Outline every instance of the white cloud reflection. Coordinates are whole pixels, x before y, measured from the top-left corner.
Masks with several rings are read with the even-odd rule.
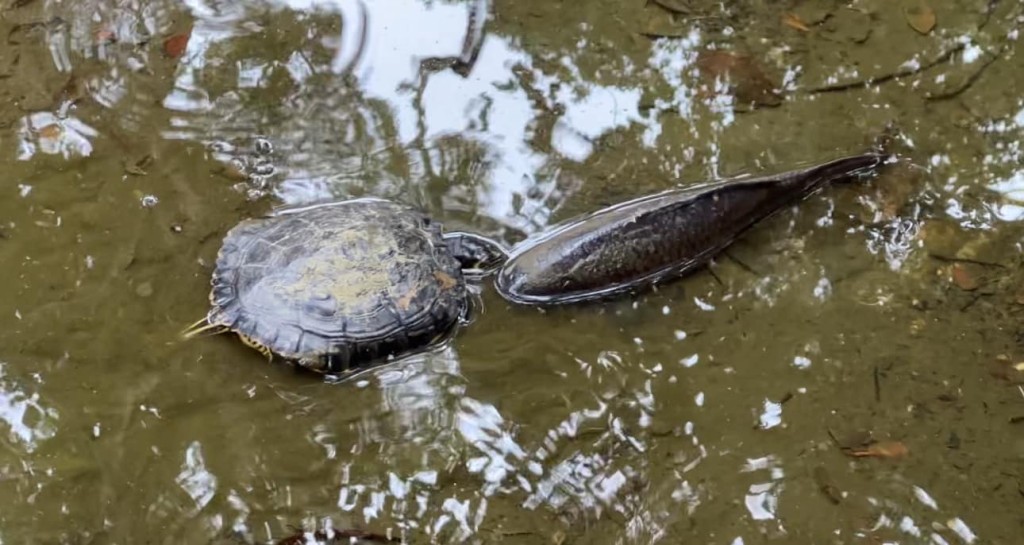
[[[52,438],[57,433],[59,416],[58,411],[43,404],[38,393],[28,392],[20,386],[4,379],[7,364],[0,361],[0,419],[8,428],[9,437],[16,443],[20,445],[28,452],[33,452],[42,441]]]

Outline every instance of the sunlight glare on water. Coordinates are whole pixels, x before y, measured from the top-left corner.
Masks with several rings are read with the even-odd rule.
[[[582,162],[594,151],[592,141],[607,131],[642,120],[637,109],[640,89],[597,85],[584,80],[559,81],[533,67],[532,57],[504,38],[492,35],[486,40],[471,76],[464,78],[450,71],[422,74],[418,61],[429,57],[458,56],[473,9],[486,9],[487,2],[425,5],[417,0],[391,0],[364,5],[356,2],[320,3],[290,2],[270,7],[341,17],[343,32],[321,43],[333,57],[322,66],[310,65],[306,55],[294,55],[283,65],[298,86],[305,87],[310,78],[321,78],[325,70],[355,78],[323,96],[319,82],[287,100],[294,112],[284,124],[269,125],[240,111],[236,92],[212,101],[198,86],[200,75],[215,60],[210,49],[247,31],[240,11],[232,29],[223,16],[207,22],[202,5],[190,5],[197,19],[189,45],[188,62],[178,74],[174,92],[164,101],[167,107],[183,115],[171,121],[177,128],[164,136],[231,141],[247,131],[258,131],[278,145],[279,179],[274,179],[278,197],[290,204],[317,202],[352,194],[347,185],[361,183],[361,179],[344,179],[344,173],[360,174],[365,164],[346,164],[359,157],[336,156],[339,152],[315,143],[319,138],[351,138],[356,114],[372,125],[393,124],[394,141],[378,133],[371,148],[362,152],[381,156],[413,144],[429,149],[452,137],[480,143],[487,152],[475,197],[477,211],[527,233],[547,223],[542,217],[519,218],[512,208],[513,195],[550,193],[553,181],[535,179],[550,163],[550,156],[527,146],[535,105],[522,89],[503,89],[511,67],[523,67],[539,89],[558,84],[564,90],[547,100],[566,106],[552,138],[553,153]],[[242,94],[248,74],[266,73],[272,66],[250,64],[233,85]],[[378,118],[371,104],[380,99],[389,105],[388,118]],[[302,142],[317,148],[295,149],[293,142]],[[366,44],[352,42],[365,31]],[[406,190],[402,187],[380,189],[386,193]],[[572,76],[572,61],[562,59]]]

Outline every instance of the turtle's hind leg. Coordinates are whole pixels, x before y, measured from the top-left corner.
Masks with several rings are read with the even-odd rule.
[[[271,351],[269,347],[249,336],[237,333],[238,336],[243,343],[259,352],[267,358],[268,362],[272,362],[274,358],[273,352]]]

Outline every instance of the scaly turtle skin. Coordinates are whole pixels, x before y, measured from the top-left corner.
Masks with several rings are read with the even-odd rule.
[[[350,370],[390,356],[398,356],[432,344],[448,336],[467,313],[470,301],[462,266],[493,266],[505,258],[500,246],[474,234],[443,234],[440,225],[412,207],[380,199],[358,199],[284,212],[267,218],[244,221],[227,233],[217,259],[210,298],[212,307],[202,327],[192,326],[189,336],[208,329],[235,331],[245,342],[268,356],[277,355],[318,372],[335,373]]]

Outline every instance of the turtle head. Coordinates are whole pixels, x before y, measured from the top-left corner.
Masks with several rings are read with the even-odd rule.
[[[465,273],[484,275],[490,274],[503,264],[507,258],[508,254],[504,247],[498,242],[480,235],[463,232],[452,232],[444,234],[444,240],[451,254],[459,263]]]

